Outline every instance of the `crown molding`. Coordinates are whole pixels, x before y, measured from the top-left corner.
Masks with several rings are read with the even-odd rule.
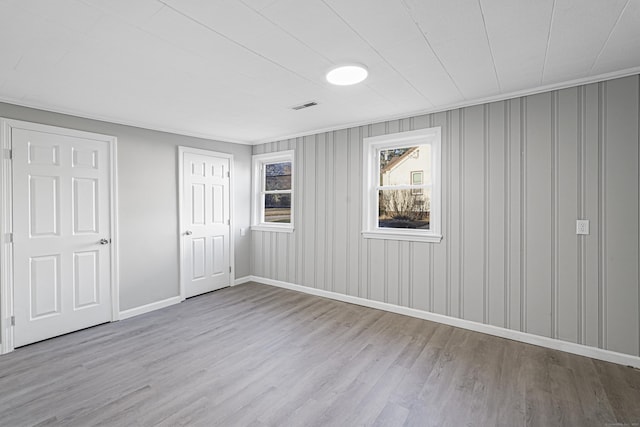
[[[26,102],[22,100],[5,97],[0,95],[0,102],[11,104],[17,106],[29,108],[87,119],[100,121],[108,123],[173,134],[184,136],[210,140],[221,142],[232,143],[244,145],[256,145],[248,141],[230,139],[213,134],[194,132],[188,130],[176,128],[158,126],[135,120],[123,120],[104,115],[96,114],[90,114],[72,109],[55,106],[45,105],[44,103],[30,102]]]
[[[394,120],[446,111],[526,96],[614,79],[626,77],[631,75],[640,74],[640,66],[626,69],[548,85],[481,98],[468,100],[443,106],[388,116],[381,116],[361,121],[346,123],[292,134],[288,134],[257,140],[250,140],[232,139],[209,133],[194,132],[187,129],[159,126],[136,120],[124,120],[100,114],[90,114],[72,109],[48,105],[36,102],[27,102],[23,100],[0,96],[0,102],[56,113],[121,125],[197,138],[244,145],[257,145],[335,131],[386,121]]]
[[[538,94],[563,89],[631,76],[632,75],[640,74],[640,67],[636,67],[609,73],[601,74],[554,84],[539,86],[534,88],[511,92],[482,98],[467,100],[438,107],[390,116],[386,116],[354,122],[292,134],[285,135],[275,138],[264,139],[250,143],[256,145],[280,141],[335,131],[382,122],[401,119],[418,116],[426,114],[432,114],[462,108]]]

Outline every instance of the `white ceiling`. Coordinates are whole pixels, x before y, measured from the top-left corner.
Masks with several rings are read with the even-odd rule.
[[[132,125],[235,142],[255,143],[469,104],[640,71],[640,0],[185,0],[0,0],[0,100],[29,106]],[[365,63],[370,76],[363,84],[350,87],[333,87],[323,79],[329,67],[348,62]],[[320,105],[296,112],[290,107],[315,100]]]

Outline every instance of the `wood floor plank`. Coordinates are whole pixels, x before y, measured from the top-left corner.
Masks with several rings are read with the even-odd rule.
[[[183,303],[123,321],[107,324],[24,347],[0,358],[0,425],[13,426],[257,426],[342,426],[365,425],[388,426],[595,426],[640,423],[640,371],[630,368],[408,317],[250,282],[187,300]]]

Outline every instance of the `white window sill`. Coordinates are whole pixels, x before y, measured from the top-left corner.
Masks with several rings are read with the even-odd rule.
[[[440,243],[442,239],[442,235],[421,233],[420,232],[400,231],[379,231],[363,231],[362,234],[363,238],[371,239],[396,240],[405,241],[428,242],[433,243]]]
[[[277,232],[291,233],[295,230],[293,226],[285,226],[271,225],[262,224],[258,225],[252,225],[251,228],[252,231],[256,231]]]

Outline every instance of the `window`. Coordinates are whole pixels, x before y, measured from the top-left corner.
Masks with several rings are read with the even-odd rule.
[[[412,171],[411,174],[411,185],[414,186],[421,186],[423,182],[423,171]],[[415,195],[423,195],[423,191],[421,187],[412,189],[412,194]]]
[[[440,151],[441,129],[438,127],[374,137],[364,139],[363,237],[370,238],[432,242],[440,242],[442,238],[440,222],[441,193],[440,182]]]
[[[293,228],[294,166],[293,151],[284,151],[253,156],[253,191],[254,199],[252,223],[252,230],[293,232]]]

